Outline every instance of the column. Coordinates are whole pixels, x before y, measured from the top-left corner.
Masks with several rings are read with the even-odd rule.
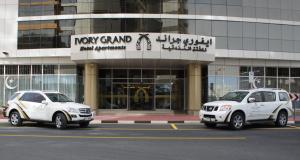
[[[97,112],[98,103],[97,100],[97,65],[95,64],[85,64],[84,75],[84,103],[92,108],[92,110]]]
[[[189,64],[187,68],[187,81],[188,83],[187,88],[187,108],[188,114],[198,114],[198,112],[200,109],[201,105],[201,101],[202,95],[201,96],[202,91],[201,90],[202,86],[201,77],[201,64]]]

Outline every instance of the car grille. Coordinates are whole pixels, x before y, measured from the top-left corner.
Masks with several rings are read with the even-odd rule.
[[[218,109],[218,106],[204,106],[203,105],[202,110],[210,112],[214,110],[215,111],[219,110]]]
[[[215,115],[210,115],[204,114],[204,116],[202,117],[207,118],[215,118]]]
[[[92,111],[88,108],[80,108],[79,110],[81,114],[90,114],[91,112]]]

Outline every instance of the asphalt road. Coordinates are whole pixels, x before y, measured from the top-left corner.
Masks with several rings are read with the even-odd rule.
[[[0,124],[0,160],[22,159],[20,160],[54,160],[58,159],[69,160],[201,160],[205,159],[214,160],[292,160],[300,159],[300,127],[275,128],[272,126],[252,126],[240,131],[234,131],[230,130],[225,127],[220,127],[216,129],[208,129],[201,125],[191,125],[177,124],[173,125],[135,124],[128,125],[112,124],[93,125],[86,129],[81,129],[75,126],[65,130],[57,130],[53,126],[45,125],[28,124],[24,127],[11,127],[6,124]]]

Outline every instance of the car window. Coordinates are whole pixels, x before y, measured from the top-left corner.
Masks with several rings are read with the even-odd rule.
[[[283,92],[279,92],[279,100],[282,101],[288,101],[289,99],[289,97],[287,93]]]
[[[262,102],[263,101],[262,96],[263,98],[262,92],[255,92],[251,94],[249,98],[255,98],[255,102]]]
[[[263,91],[264,98],[264,102],[271,102],[276,101],[276,94],[273,92],[269,92],[265,91],[264,93]]]
[[[45,93],[48,98],[53,102],[73,102],[72,100],[65,95],[58,93]]]
[[[40,94],[38,93],[25,93],[20,99],[20,101],[24,101],[33,102],[40,103],[44,100],[46,99]]]
[[[19,93],[14,93],[9,99],[9,100],[13,100],[14,99],[19,95],[21,94]]]

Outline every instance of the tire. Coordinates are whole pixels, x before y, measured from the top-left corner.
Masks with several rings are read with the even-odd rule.
[[[234,130],[239,130],[243,128],[245,124],[245,117],[243,113],[239,112],[235,112],[231,117],[229,125],[230,128]]]
[[[14,111],[10,113],[9,118],[10,124],[13,126],[21,126],[23,122],[20,115],[18,111]]]
[[[83,128],[87,128],[88,127],[90,122],[82,122],[78,124],[80,125],[79,126]]]
[[[67,128],[67,121],[66,116],[62,113],[57,113],[55,116],[54,122],[57,129],[63,129]]]
[[[278,113],[277,118],[275,124],[277,127],[285,127],[287,125],[288,119],[288,115],[286,111],[283,110]]]
[[[215,123],[204,123],[207,128],[215,128],[217,124]]]

